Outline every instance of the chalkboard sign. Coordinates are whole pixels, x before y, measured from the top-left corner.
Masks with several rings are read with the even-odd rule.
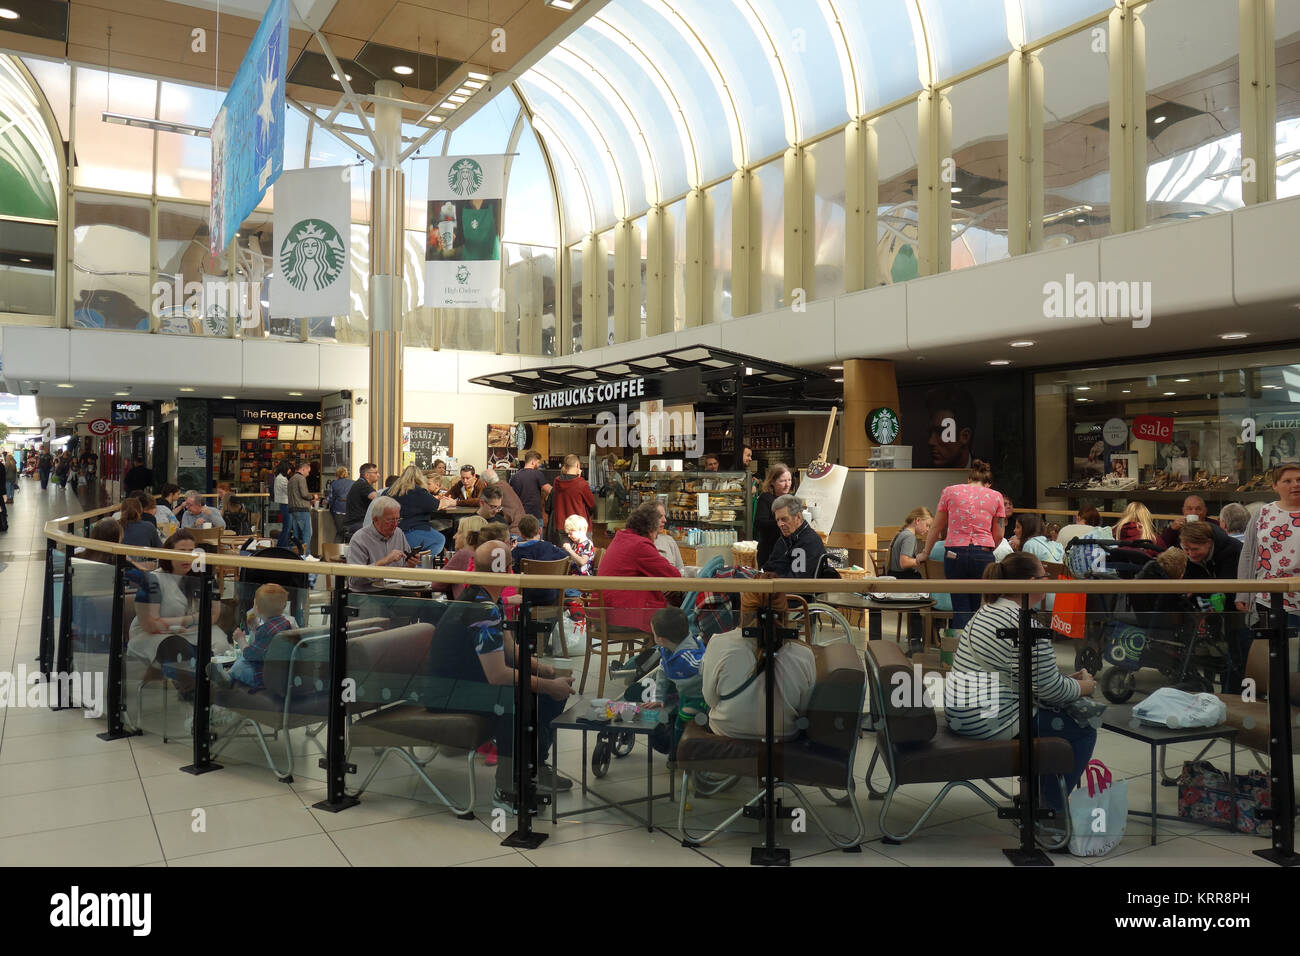
[[[424,471],[430,469],[435,459],[451,457],[453,428],[452,424],[408,423],[403,426],[403,443],[402,447],[404,464],[412,462]]]

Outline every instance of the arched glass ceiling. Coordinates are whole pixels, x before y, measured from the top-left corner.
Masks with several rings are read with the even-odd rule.
[[[927,84],[941,85],[961,73],[1112,8],[1113,0],[613,0],[521,77],[518,85],[558,168],[574,165],[560,174],[569,242],[584,218],[597,230],[732,172],[841,125],[848,120],[919,92]],[[568,195],[571,187],[580,184],[581,196]]]

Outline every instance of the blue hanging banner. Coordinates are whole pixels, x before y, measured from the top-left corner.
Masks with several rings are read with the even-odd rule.
[[[212,197],[210,211],[210,250],[214,256],[224,249],[283,169],[283,138],[285,103],[285,84],[288,32],[288,0],[272,0],[211,128],[212,168]]]

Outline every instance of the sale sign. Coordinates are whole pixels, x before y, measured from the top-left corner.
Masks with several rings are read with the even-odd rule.
[[[1166,444],[1172,441],[1174,422],[1172,417],[1163,417],[1145,414],[1136,417],[1132,430],[1134,439],[1151,441]]]

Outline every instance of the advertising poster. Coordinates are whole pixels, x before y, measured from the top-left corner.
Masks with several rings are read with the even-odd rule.
[[[450,156],[430,158],[426,244],[426,307],[452,309],[498,308],[500,303],[497,291],[501,283],[501,204],[504,176],[504,156]]]
[[[274,242],[278,268],[273,271],[271,301],[272,316],[292,318],[345,315],[350,311],[349,237],[350,233],[350,182],[344,175],[347,167],[324,167],[286,172],[276,186],[274,216]]]

